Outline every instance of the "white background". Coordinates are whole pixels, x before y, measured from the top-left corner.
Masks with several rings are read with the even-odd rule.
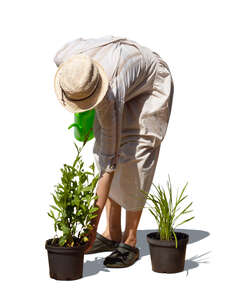
[[[232,300],[235,265],[235,232],[234,228],[235,206],[235,76],[236,72],[235,17],[234,1],[126,1],[23,1],[9,1],[1,5],[1,61],[0,65],[1,87],[1,166],[1,280],[3,299],[48,299],[125,299],[151,297],[158,299],[196,299],[220,296]],[[75,153],[73,131],[66,128],[73,122],[73,114],[68,112],[57,102],[53,88],[53,80],[56,69],[53,59],[55,54],[66,42],[80,37],[94,38],[110,34],[130,38],[160,54],[170,67],[175,82],[175,91],[171,116],[167,133],[162,145],[154,181],[165,185],[169,173],[176,188],[189,182],[187,192],[193,205],[195,219],[178,229],[190,231],[190,242],[187,247],[185,271],[177,274],[161,274],[152,272],[144,236],[141,250],[144,254],[138,262],[130,268],[114,270],[103,268],[102,262],[107,253],[85,256],[84,279],[69,282],[57,281],[49,278],[47,253],[44,247],[45,240],[54,235],[53,222],[47,215],[54,185],[58,183],[61,164],[73,162]],[[145,209],[139,226],[140,234],[145,230],[156,230],[156,224],[152,216]],[[84,155],[87,162],[93,160],[91,141]],[[105,227],[104,214],[97,230],[101,233]]]

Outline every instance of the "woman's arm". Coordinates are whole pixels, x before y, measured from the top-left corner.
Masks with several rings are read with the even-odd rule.
[[[104,172],[100,177],[98,181],[98,185],[97,188],[96,193],[98,197],[95,204],[99,209],[97,212],[98,216],[96,219],[95,226],[98,224],[101,214],[105,204],[107,198],[110,190],[110,188],[114,174],[114,172],[108,173],[109,172]]]
[[[116,164],[116,154],[117,132],[117,119],[115,107],[115,100],[111,97],[109,93],[111,87],[109,86],[107,94],[104,98],[103,101],[96,106],[96,118],[99,125],[99,131],[95,134],[95,138],[97,137],[99,141],[99,149],[97,152],[101,172],[107,172],[109,173],[114,171],[116,167],[115,162]]]
[[[98,181],[96,193],[98,197],[95,203],[98,208],[97,212],[96,210],[97,217],[92,220],[93,230],[90,231],[89,236],[89,245],[87,251],[91,248],[93,244],[96,237],[96,233],[100,218],[107,199],[108,197],[115,169],[115,165],[114,164],[116,156],[116,118],[114,106],[114,101],[110,98],[105,97],[103,101],[96,107],[96,116],[100,125],[100,145],[99,162],[101,171],[100,173],[100,177]]]
[[[87,249],[85,253],[90,249],[91,249],[95,240],[96,236],[97,229],[100,218],[107,199],[112,181],[114,173],[115,172],[107,173],[109,172],[105,172],[99,177],[96,193],[98,197],[98,198],[95,203],[96,207],[98,207],[98,209],[96,213],[97,217],[93,219],[91,224],[93,227],[89,234],[89,244]]]

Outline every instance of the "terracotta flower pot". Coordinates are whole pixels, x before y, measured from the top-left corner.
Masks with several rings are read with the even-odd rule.
[[[74,280],[83,277],[83,270],[84,252],[87,246],[87,243],[83,245],[79,245],[79,247],[73,247],[55,246],[51,245],[52,239],[48,239],[45,243],[45,247],[47,250],[48,254],[49,270],[49,274],[51,278],[58,280]],[[56,238],[55,241],[59,241]]]
[[[172,236],[172,240],[160,240],[160,232],[153,232],[148,234],[147,235],[147,241],[149,245],[151,259],[152,265],[152,269],[154,272],[165,273],[175,273],[180,272],[184,270],[185,261],[186,247],[189,239],[189,235],[179,232],[175,232],[177,238],[178,244],[177,242],[178,247],[176,248],[174,236]]]

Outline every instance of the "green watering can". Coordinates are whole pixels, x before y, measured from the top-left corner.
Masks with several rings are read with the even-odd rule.
[[[68,129],[74,127],[74,137],[78,140],[82,142],[91,140],[94,136],[93,129],[93,125],[95,114],[95,109],[94,109],[79,113],[74,113],[74,123],[69,126]]]

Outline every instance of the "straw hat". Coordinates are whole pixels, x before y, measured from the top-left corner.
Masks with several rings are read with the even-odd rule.
[[[55,91],[57,98],[64,107],[69,111],[74,113],[86,111],[92,109],[102,101],[107,92],[108,86],[108,78],[102,66],[96,61],[87,55],[83,54],[72,55],[68,60],[60,64],[54,78],[54,85]]]

